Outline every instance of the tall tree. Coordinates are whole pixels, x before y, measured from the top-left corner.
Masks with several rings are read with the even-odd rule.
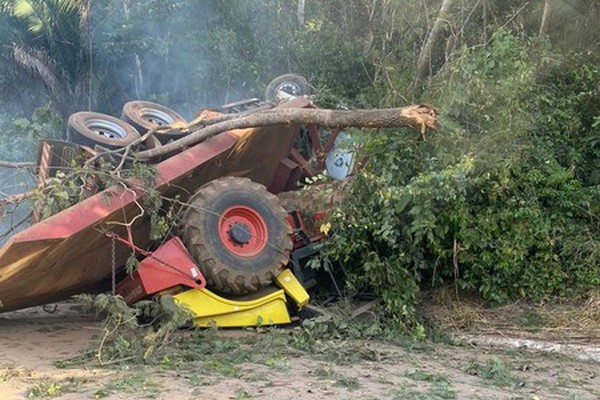
[[[424,80],[431,74],[431,63],[435,46],[442,40],[445,29],[448,23],[448,17],[454,4],[454,0],[443,0],[439,13],[431,29],[428,34],[425,42],[422,47],[419,55],[415,72],[414,85],[414,92],[417,96],[422,91]]]
[[[300,26],[304,25],[305,21],[305,0],[298,0],[298,4],[297,13],[298,22],[299,26]]]
[[[542,18],[539,31],[539,36],[542,37],[547,36],[549,23],[555,6],[554,0],[545,0]]]

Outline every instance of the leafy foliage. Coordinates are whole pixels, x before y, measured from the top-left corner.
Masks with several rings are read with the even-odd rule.
[[[189,321],[190,315],[186,310],[173,304],[168,298],[163,297],[160,303],[148,301],[138,302],[134,308],[129,307],[121,297],[104,294],[95,296],[81,295],[77,298],[89,309],[94,311],[99,315],[105,315],[100,336],[91,344],[93,356],[99,365],[108,365],[126,362],[156,362],[169,354],[162,352],[164,346],[174,340],[173,335],[178,329]],[[159,327],[154,330],[151,325],[144,325],[139,322],[149,318],[153,322],[162,321]]]
[[[539,50],[536,44],[507,33],[499,33],[487,48],[467,49],[425,95],[437,98],[442,107],[445,127],[428,142],[416,142],[412,133],[392,132],[374,139],[365,147],[371,163],[354,178],[350,196],[338,218],[330,256],[341,258],[354,272],[353,284],[359,289],[369,288],[382,296],[390,316],[408,326],[418,326],[414,306],[420,287],[453,283],[460,289],[474,289],[493,303],[502,303],[521,297],[538,301],[554,296],[579,296],[600,282],[600,237],[597,203],[599,192],[588,171],[594,171],[597,163],[595,143],[598,133],[593,118],[598,111],[598,94],[594,89],[598,71],[581,64],[570,70],[571,58],[554,58],[543,64],[523,56]],[[553,55],[542,50],[539,57],[546,60]]]
[[[139,162],[134,162],[123,170],[120,162],[115,159],[110,159],[114,156],[108,153],[106,158],[100,158],[88,160],[73,159],[70,170],[57,172],[55,177],[47,179],[45,185],[37,187],[34,191],[34,203],[40,214],[40,218],[44,219],[79,202],[101,190],[113,186],[126,190],[137,191],[142,195],[140,207],[149,214],[153,222],[158,225],[155,229],[155,235],[160,236],[161,232],[165,231],[169,225],[160,214],[162,203],[162,198],[159,192],[154,189],[154,184],[156,177],[154,166]],[[111,192],[105,194],[110,197]],[[109,197],[105,200],[110,201]]]
[[[466,372],[472,375],[480,376],[484,379],[488,380],[495,385],[502,387],[513,386],[519,382],[513,374],[509,366],[505,365],[498,357],[492,357],[488,360],[486,365],[483,365],[477,361],[472,361],[467,368]]]
[[[71,112],[85,102],[90,94],[89,64],[91,55],[87,41],[88,29],[88,3],[69,0],[6,0],[1,2],[0,8],[8,26],[12,28],[2,40],[12,54],[10,59],[15,67],[20,68],[43,82],[49,99],[55,101],[54,107],[65,115]]]

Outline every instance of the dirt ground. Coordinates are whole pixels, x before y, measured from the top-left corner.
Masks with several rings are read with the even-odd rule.
[[[398,345],[372,340],[350,341],[334,341],[323,344],[323,351],[303,352],[297,349],[265,345],[264,340],[259,346],[241,347],[236,342],[251,343],[261,333],[246,331],[224,331],[212,344],[212,356],[173,367],[166,358],[160,366],[152,367],[137,366],[112,368],[87,367],[83,365],[65,367],[64,361],[87,350],[91,339],[99,331],[100,323],[74,303],[64,303],[52,314],[39,307],[0,315],[0,400],[46,398],[69,399],[247,399],[503,399],[600,399],[600,364],[546,352],[468,344],[428,343],[415,346]]]

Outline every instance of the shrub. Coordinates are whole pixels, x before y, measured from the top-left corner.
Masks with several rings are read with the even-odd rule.
[[[599,191],[586,171],[594,170],[597,159],[597,100],[592,89],[592,67],[582,61],[569,70],[570,60],[554,59],[533,44],[509,34],[499,34],[488,48],[465,49],[427,94],[442,108],[444,127],[427,142],[416,141],[414,132],[388,132],[369,141],[365,147],[371,163],[355,177],[343,211],[336,214],[337,232],[329,252],[344,262],[352,272],[351,284],[356,288],[373,290],[383,297],[389,315],[406,327],[418,326],[414,307],[420,287],[453,283],[464,289],[474,289],[492,303],[502,303],[521,297],[537,301],[554,296],[579,295],[600,282],[600,236],[597,207]],[[536,52],[544,63],[527,56]]]

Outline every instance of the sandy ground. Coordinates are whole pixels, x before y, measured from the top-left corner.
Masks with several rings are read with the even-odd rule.
[[[87,368],[83,366],[62,368],[63,361],[85,351],[93,335],[98,332],[99,324],[93,316],[84,314],[76,303],[59,304],[56,313],[49,313],[38,307],[0,315],[0,400],[38,398],[79,399],[225,399],[454,399],[600,399],[600,364],[576,360],[553,354],[481,346],[435,343],[413,348],[374,341],[351,341],[330,344],[330,350],[338,348],[340,357],[329,357],[315,353],[304,353],[294,349],[266,353],[244,358],[228,369],[209,362],[191,363],[185,368],[169,368],[134,366],[116,369]],[[233,340],[257,333],[238,331],[223,332],[223,341]],[[223,354],[215,353],[215,357],[234,357],[239,348],[223,348]]]

